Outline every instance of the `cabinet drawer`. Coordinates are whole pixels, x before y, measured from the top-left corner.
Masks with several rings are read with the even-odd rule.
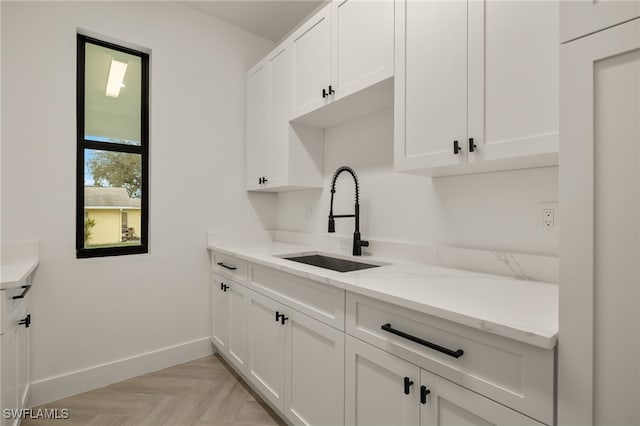
[[[246,283],[247,271],[247,262],[236,257],[224,254],[216,251],[212,251],[212,270],[217,273],[225,277],[230,278],[240,283]]]
[[[405,308],[363,296],[347,293],[346,332],[445,378],[477,392],[547,424],[553,424],[554,378],[554,350],[547,350],[458,324]]]
[[[286,273],[281,272],[268,268],[250,264],[249,286],[261,293],[277,300],[299,311],[340,330],[344,330],[344,319],[345,291],[331,286]]]

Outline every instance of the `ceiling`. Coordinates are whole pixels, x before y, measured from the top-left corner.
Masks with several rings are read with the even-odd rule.
[[[278,42],[299,24],[306,17],[320,6],[329,2],[325,0],[290,0],[286,1],[278,0],[204,0],[202,1],[186,1],[185,4],[208,15],[215,17],[267,39]]]

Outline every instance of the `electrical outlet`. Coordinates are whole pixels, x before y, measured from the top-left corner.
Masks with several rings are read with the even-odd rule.
[[[542,225],[545,230],[549,231],[553,229],[555,224],[554,222],[554,218],[555,214],[554,210],[550,208],[544,208],[543,211]]]
[[[555,230],[558,217],[558,202],[539,202],[538,205],[538,222],[539,226],[543,231],[550,232]]]

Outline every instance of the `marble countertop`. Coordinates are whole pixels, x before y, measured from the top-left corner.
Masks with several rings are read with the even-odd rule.
[[[354,257],[318,251],[311,247],[293,244],[274,242],[259,242],[218,243],[209,241],[208,248],[255,263],[394,304],[546,349],[554,348],[557,342],[558,328],[558,286],[554,284],[521,280],[513,278],[410,262],[397,259],[368,256]],[[343,273],[285,260],[282,256],[320,253],[351,260],[384,265],[376,268]]]
[[[7,289],[17,287],[23,285],[25,279],[35,270],[39,263],[37,259],[30,260],[7,264],[0,265],[0,289]]]

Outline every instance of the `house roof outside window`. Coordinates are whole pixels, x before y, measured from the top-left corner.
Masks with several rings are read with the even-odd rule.
[[[141,198],[130,198],[125,188],[119,187],[107,187],[85,186],[85,209],[112,209],[116,208],[121,209],[141,209]]]

